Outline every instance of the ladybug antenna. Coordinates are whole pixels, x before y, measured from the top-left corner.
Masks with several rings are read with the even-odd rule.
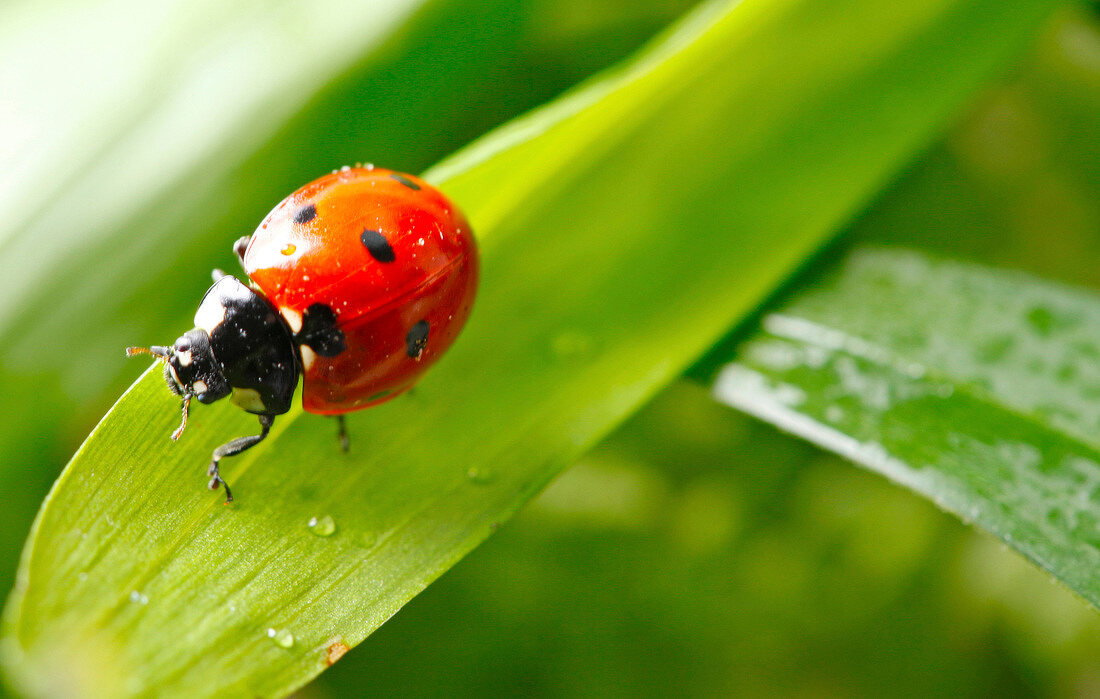
[[[174,441],[178,441],[187,425],[189,411],[189,407],[192,396],[192,394],[188,393],[183,395],[181,404],[182,420],[180,426],[172,433],[171,438]]]
[[[148,348],[142,347],[130,347],[126,348],[126,356],[131,357],[143,354],[148,354],[165,360],[169,358],[170,354],[170,348],[162,346],[152,346]]]

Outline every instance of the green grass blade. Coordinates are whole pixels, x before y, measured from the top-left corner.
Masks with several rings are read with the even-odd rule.
[[[0,120],[6,129],[0,157],[18,147],[18,166],[0,173],[0,197],[12,213],[0,221],[0,291],[6,299],[0,331],[0,501],[9,504],[0,531],[0,590],[10,590],[20,549],[43,496],[83,438],[132,380],[135,368],[118,354],[118,346],[176,334],[189,321],[209,278],[200,271],[237,265],[227,243],[252,230],[275,201],[318,174],[361,159],[416,173],[510,118],[544,102],[624,56],[673,20],[692,0],[637,0],[627,11],[615,0],[429,0],[399,23],[386,14],[394,5],[372,3],[365,12],[342,13],[343,0],[280,3],[278,16],[309,15],[309,35],[296,38],[298,50],[333,44],[312,55],[303,73],[295,62],[267,61],[292,25],[275,20],[270,6],[186,1],[188,21],[164,25],[158,10],[138,1],[120,0],[96,11],[115,32],[71,32],[81,18],[49,11],[49,2],[17,0],[0,7],[0,52],[17,71],[0,71]],[[211,122],[180,117],[171,105],[193,100],[200,84]],[[104,52],[126,64],[117,78],[89,91]],[[226,74],[239,78],[259,68],[264,79],[245,90],[219,91]],[[4,117],[34,111],[35,138],[24,151],[26,133]],[[155,145],[130,122],[140,116],[166,125]],[[155,90],[127,76],[157,66]],[[253,114],[261,86],[279,106]],[[168,152],[183,143],[189,157],[160,167]],[[112,105],[106,121],[88,116],[103,100]],[[210,49],[236,35],[235,50],[226,56]],[[64,109],[45,109],[60,92],[64,92]],[[142,172],[143,188],[131,187],[132,172]],[[24,21],[4,22],[8,11],[19,12]],[[126,51],[114,51],[125,26]],[[13,49],[39,43],[34,53]],[[355,42],[337,42],[349,30]],[[176,79],[185,69],[193,80]],[[95,167],[100,159],[116,167]],[[328,23],[334,12],[341,26]]]
[[[764,419],[879,472],[932,499],[942,507],[992,532],[1099,606],[1100,520],[1100,442],[1095,435],[1100,413],[1100,295],[1041,281],[1023,274],[931,259],[918,253],[871,249],[856,253],[822,283],[763,319],[764,330],[739,348],[736,359],[722,368],[714,379],[714,394],[719,400]]]
[[[819,248],[841,221],[942,124],[958,103],[1014,51],[1046,13],[1050,2],[930,1],[895,7],[873,0],[755,2],[705,4],[638,60],[498,133],[431,173],[464,206],[481,238],[484,256],[482,294],[463,338],[413,394],[351,418],[353,453],[340,455],[331,424],[292,413],[278,421],[272,438],[225,468],[240,500],[229,508],[200,488],[210,446],[254,429],[254,422],[228,405],[201,406],[180,445],[166,440],[178,416],[155,371],[140,379],[100,424],[60,478],[39,516],[7,614],[6,667],[28,691],[118,694],[279,695],[324,670],[327,645],[356,643],[481,540],[562,468],[678,373]],[[336,530],[324,537],[306,523],[329,516]]]

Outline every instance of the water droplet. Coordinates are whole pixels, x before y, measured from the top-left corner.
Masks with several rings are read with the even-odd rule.
[[[295,640],[293,635],[289,630],[285,629],[277,630],[273,628],[267,628],[266,635],[278,646],[284,648],[289,648],[293,646]]]
[[[568,330],[560,333],[551,340],[551,352],[560,359],[567,359],[585,355],[590,351],[593,343],[592,339],[588,334],[573,330]]]
[[[320,517],[313,517],[309,520],[308,525],[312,533],[318,536],[325,537],[332,535],[335,531],[336,527],[335,523],[332,517],[328,515]]]
[[[376,532],[372,531],[366,531],[361,536],[360,540],[363,547],[369,549],[374,547],[378,541],[378,536]]]
[[[88,578],[88,573],[86,572],[80,572],[78,575],[78,580],[82,582],[87,580]]]
[[[296,251],[296,247],[293,243],[288,243],[281,249],[281,253],[286,256],[292,255]]]
[[[480,467],[470,467],[467,471],[467,478],[472,482],[478,484],[486,484],[492,481],[494,477],[493,472],[486,468]]]
[[[144,605],[148,604],[149,598],[144,594],[136,590],[135,590],[130,593],[129,598],[131,602],[139,604]]]

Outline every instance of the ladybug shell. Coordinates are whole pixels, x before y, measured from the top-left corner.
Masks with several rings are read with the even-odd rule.
[[[408,389],[454,341],[469,315],[479,275],[476,245],[464,215],[437,189],[415,177],[381,169],[345,168],[305,185],[276,206],[252,236],[243,255],[243,265],[254,286],[281,312],[299,345],[305,384],[303,402],[306,411],[322,414],[339,414],[388,400]]]

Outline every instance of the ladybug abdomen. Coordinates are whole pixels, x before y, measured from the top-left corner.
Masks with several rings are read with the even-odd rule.
[[[319,355],[306,345],[301,346],[304,380],[303,405],[307,411],[319,414],[336,414],[357,410],[395,397],[412,386],[457,337],[469,314],[477,277],[476,258],[464,258],[411,294],[347,322],[337,322],[336,328],[343,334],[346,348],[334,356]]]
[[[304,378],[304,407],[312,413],[329,414],[348,412],[389,399],[408,389],[453,342],[469,314],[476,290],[478,266],[476,245],[466,219],[440,191],[418,178],[383,169],[349,168],[325,176],[290,195],[270,213],[248,242],[241,260],[256,289],[269,299],[287,323],[299,348]]]

